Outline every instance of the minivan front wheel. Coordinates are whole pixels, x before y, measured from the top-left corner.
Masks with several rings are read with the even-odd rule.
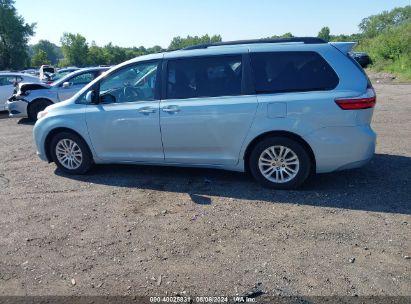
[[[54,162],[55,162],[59,169],[70,174],[83,174],[87,172],[93,164],[93,161],[91,153],[87,145],[83,139],[76,134],[69,132],[61,132],[54,136],[51,142],[50,149],[51,155]]]
[[[301,185],[309,176],[311,169],[311,163],[310,158],[304,146],[292,139],[284,137],[270,137],[259,142],[252,151],[249,160],[249,168],[254,178],[264,186],[275,189],[294,189]]]

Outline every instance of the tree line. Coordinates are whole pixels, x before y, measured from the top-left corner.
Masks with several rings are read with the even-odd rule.
[[[411,80],[411,6],[405,6],[407,7],[399,8],[363,19],[359,26],[362,35],[357,48],[369,53],[373,61],[373,69],[387,71],[398,75],[406,80]]]
[[[98,46],[93,40],[90,44],[83,35],[76,33],[64,33],[60,39],[61,47],[46,40],[40,40],[37,44],[29,46],[28,41],[34,33],[36,24],[29,24],[25,22],[23,17],[19,15],[14,6],[15,0],[0,0],[0,70],[7,69],[21,69],[28,66],[39,66],[43,64],[51,64],[63,67],[68,66],[114,65],[132,58],[143,55],[160,52],[179,49],[197,44],[220,42],[222,39],[221,35],[206,35],[200,36],[174,37],[167,48],[163,48],[157,45],[149,48],[143,46],[135,47],[120,47],[110,43],[104,46]],[[323,27],[316,36],[327,41],[355,41],[359,43],[354,50],[368,52],[373,60],[373,69],[384,70],[398,74],[407,79],[411,79],[411,6],[409,5],[364,18],[359,25],[359,32],[348,35],[332,35],[329,27]],[[286,33],[282,35],[275,35],[267,38],[287,38],[294,37],[292,33]]]
[[[165,49],[157,45],[150,48],[145,48],[144,46],[134,47],[121,47],[113,45],[111,42],[104,46],[99,46],[93,41],[89,44],[81,34],[64,33],[60,41],[62,46],[56,45],[47,40],[41,40],[36,44],[28,47],[32,66],[39,66],[43,64],[50,64],[57,65],[62,67],[67,66],[82,66],[105,65],[114,65],[139,56],[149,54],[179,49],[193,45],[207,43],[221,42],[222,39],[220,35],[209,36],[208,34],[201,36],[174,37],[167,48]]]

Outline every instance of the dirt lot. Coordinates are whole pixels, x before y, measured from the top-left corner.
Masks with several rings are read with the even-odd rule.
[[[376,83],[378,101],[373,126],[378,134],[377,155],[368,166],[356,170],[316,176],[299,191],[275,191],[263,189],[245,174],[208,170],[129,166],[99,166],[86,176],[67,176],[56,170],[55,165],[42,162],[36,157],[31,132],[33,126],[24,120],[8,119],[4,113],[0,118],[0,295],[170,295],[178,293],[185,295],[235,295],[249,291],[256,285],[269,295],[411,295],[411,124],[411,85]]]

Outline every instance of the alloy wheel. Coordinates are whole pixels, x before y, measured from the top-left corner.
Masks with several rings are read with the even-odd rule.
[[[61,165],[70,170],[74,170],[78,169],[81,165],[83,160],[83,154],[78,144],[74,141],[66,138],[67,139],[61,139],[57,144],[55,150],[57,158]]]
[[[291,149],[287,147],[281,145],[277,145],[266,148],[261,154],[258,161],[258,166],[261,173],[265,178],[271,182],[276,183],[285,183],[290,181],[296,177],[299,171],[300,166],[300,162],[298,157],[296,153]]]

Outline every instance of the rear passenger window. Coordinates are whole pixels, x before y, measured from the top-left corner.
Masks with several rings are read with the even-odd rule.
[[[265,52],[263,53],[252,53],[251,56],[256,93],[290,92],[317,91],[332,90],[338,85],[339,80],[337,75],[327,62],[316,52]]]
[[[211,97],[224,96],[241,95],[242,69],[241,55],[230,56],[200,57],[194,58],[174,59],[168,61],[167,84],[167,99],[181,99],[201,97]]]

